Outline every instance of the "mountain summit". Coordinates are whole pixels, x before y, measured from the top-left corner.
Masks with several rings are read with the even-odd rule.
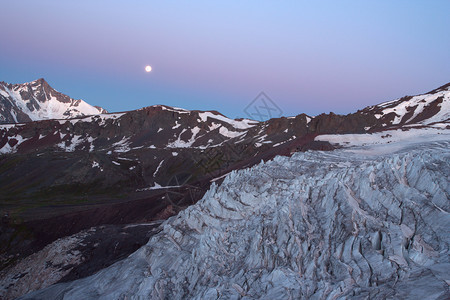
[[[54,89],[42,78],[34,81],[22,84],[9,84],[4,82],[0,82],[0,124],[11,123],[18,123],[50,119],[66,119],[90,115],[94,115],[107,112],[103,108],[90,105],[84,101],[73,99],[66,95],[59,92]]]

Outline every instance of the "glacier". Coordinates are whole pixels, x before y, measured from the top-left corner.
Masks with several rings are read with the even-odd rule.
[[[450,280],[449,235],[450,221],[449,185],[450,165],[450,139],[394,145],[391,152],[361,151],[356,147],[325,152],[320,151],[296,153],[291,157],[277,156],[272,160],[247,169],[231,172],[220,185],[214,184],[200,201],[162,223],[159,232],[150,239],[147,244],[125,259],[89,277],[71,282],[56,284],[24,296],[20,299],[260,299],[448,299]]]

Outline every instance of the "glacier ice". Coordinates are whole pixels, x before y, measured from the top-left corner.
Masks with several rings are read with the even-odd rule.
[[[296,153],[291,157],[279,157],[251,168],[230,173],[219,187],[215,183],[199,202],[164,222],[159,233],[151,238],[146,245],[125,259],[89,277],[72,282],[57,284],[24,296],[23,299],[253,299],[338,299],[343,298],[398,299],[439,299],[449,297],[450,271],[449,247],[450,209],[449,197],[450,153],[450,140],[411,145],[394,153],[367,156],[344,149],[327,152]]]

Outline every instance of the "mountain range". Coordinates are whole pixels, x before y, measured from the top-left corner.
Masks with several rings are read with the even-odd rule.
[[[309,190],[313,191],[316,185],[330,192],[338,190],[336,186],[319,183],[319,177],[328,175],[311,171],[327,164],[340,166],[336,177],[352,171],[355,179],[363,174],[355,169],[361,159],[349,159],[350,165],[346,167],[347,148],[367,155],[371,151],[384,156],[399,149],[411,148],[414,143],[440,143],[435,149],[444,153],[450,127],[450,84],[420,95],[405,97],[364,108],[348,115],[326,114],[311,116],[304,114],[261,121],[245,119],[231,119],[215,111],[199,111],[156,105],[129,112],[111,113],[55,91],[42,78],[30,83],[13,85],[0,82],[0,143],[0,209],[3,215],[0,255],[3,295],[14,297],[57,283],[86,277],[124,258],[146,244],[150,237],[151,247],[156,247],[158,239],[174,239],[175,252],[190,249],[189,242],[183,238],[189,232],[181,232],[182,237],[168,229],[178,217],[202,234],[200,227],[192,225],[188,213],[199,209],[205,211],[209,204],[221,211],[198,218],[209,224],[213,219],[230,221],[235,217],[223,213],[224,208],[240,214],[252,214],[245,205],[256,207],[258,202],[292,191],[282,185],[274,192],[267,192],[262,183],[251,181],[267,171],[279,183],[310,174]],[[215,285],[218,293],[236,293],[260,298],[263,294],[262,279],[253,287],[243,287],[241,275],[232,273],[237,286]],[[191,284],[199,285],[197,293],[187,294],[177,290],[165,295],[169,297],[209,298],[211,283],[202,277]],[[442,184],[433,203],[445,212],[447,204],[442,199],[448,191]],[[363,215],[368,209],[355,206],[364,195],[358,190],[359,195],[348,203],[355,214]],[[220,197],[227,188],[230,195],[241,194],[244,207],[236,208],[236,197]],[[296,226],[278,230],[300,230],[301,226],[322,227],[306,219]],[[407,160],[408,155],[400,154],[394,158],[385,157],[387,168],[395,165],[391,159]],[[32,280],[39,271],[54,275],[38,282]],[[387,227],[386,219],[393,218],[389,213],[382,216],[369,214]],[[394,190],[400,188],[394,184],[379,182],[379,189]],[[309,196],[327,206],[332,200],[324,196]],[[304,216],[304,209],[317,211],[318,207],[309,205],[293,212]],[[334,221],[346,228],[351,220],[337,217]],[[310,297],[312,292],[293,290],[292,295]],[[287,276],[287,268],[264,276]],[[329,292],[312,284],[311,289],[319,289],[324,296],[337,291],[331,288]],[[51,260],[49,255],[62,246],[65,250]],[[322,151],[331,151],[340,157],[335,161]],[[266,252],[272,271],[277,269],[272,257]],[[62,291],[57,287],[41,298],[49,297]],[[264,259],[256,257],[258,267],[268,266]],[[315,163],[307,167],[313,153],[319,153]],[[315,223],[330,211],[315,214]],[[381,162],[363,156],[374,167]],[[151,275],[152,280],[170,280],[166,277]],[[135,275],[129,283],[134,286],[141,278]],[[445,166],[445,155],[438,159],[440,166]],[[295,170],[295,164],[305,165],[305,170]],[[196,235],[195,239],[210,239],[212,232],[204,237]],[[429,191],[411,195],[424,198]],[[95,288],[87,287],[89,293],[101,293]],[[33,261],[39,268],[25,269]],[[283,168],[277,171],[278,160],[283,160]],[[223,255],[223,264],[243,262],[226,260]],[[318,251],[332,251],[314,244]],[[389,229],[377,238],[393,234]],[[345,280],[355,280],[363,285],[351,274]],[[340,234],[347,235],[352,229],[344,229]],[[376,225],[373,234],[384,228]],[[249,184],[235,188],[243,180]],[[278,209],[291,209],[287,203]],[[121,289],[115,296],[127,295]],[[352,185],[345,178],[343,187]],[[273,238],[282,234],[274,229]],[[224,282],[229,277],[220,277],[217,281]],[[173,216],[163,226],[158,224]],[[377,170],[374,176],[389,169]],[[115,245],[114,254],[107,250]],[[294,178],[285,178],[291,171]],[[135,264],[135,259],[128,259],[128,263]],[[448,242],[443,236],[436,240]],[[243,232],[248,229],[231,227]],[[79,255],[71,256],[75,248]],[[432,158],[426,165],[436,163]],[[283,255],[294,255],[294,250]],[[276,296],[289,296],[280,292]],[[118,272],[124,271],[115,265]],[[174,275],[173,280],[182,280]]]

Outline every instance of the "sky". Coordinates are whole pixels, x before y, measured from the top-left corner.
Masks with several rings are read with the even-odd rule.
[[[247,117],[246,108],[256,103],[255,98],[263,91],[284,117],[303,113],[314,115],[331,112],[346,114],[371,105],[408,95],[423,93],[450,82],[450,17],[450,0],[420,1],[411,0],[271,1],[137,1],[93,0],[62,1],[0,0],[0,81],[11,83],[29,82],[42,77],[55,89],[77,99],[82,99],[91,104],[101,106],[111,112],[134,110],[142,107],[159,104],[198,110],[216,110],[232,118]],[[145,65],[152,65],[152,73],[144,72]]]

